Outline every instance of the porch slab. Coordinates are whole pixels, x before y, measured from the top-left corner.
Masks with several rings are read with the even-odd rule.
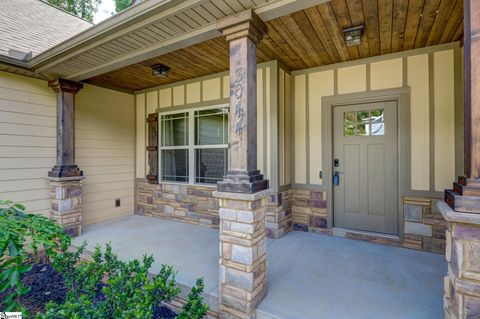
[[[354,319],[443,318],[443,278],[447,272],[446,260],[442,255],[310,233],[293,231],[279,239],[267,241],[268,261],[268,294],[258,307],[258,319],[295,319],[316,318]],[[93,249],[97,243],[103,246],[109,242],[122,260],[141,258],[144,253],[153,254],[156,260],[152,272],[158,271],[162,263],[173,265],[178,271],[177,281],[184,289],[184,297],[198,276],[205,278],[206,299],[213,310],[218,309],[218,284],[219,234],[217,230],[204,227],[150,217],[136,215],[84,227],[82,236],[73,239],[76,245],[87,239],[89,251]]]
[[[219,246],[219,234],[217,230],[184,223],[137,215],[133,215],[128,217],[86,226],[82,229],[83,234],[72,241],[74,245],[81,245],[82,241],[87,241],[87,250],[92,251],[98,243],[104,248],[106,243],[111,243],[113,249],[121,260],[141,259],[144,254],[153,255],[155,261],[151,269],[151,273],[157,273],[163,264],[173,265],[178,272],[176,280],[182,290],[181,297],[186,297],[190,289],[195,283],[197,278],[203,277],[205,285],[205,297],[211,309],[218,310]]]
[[[401,318],[432,319],[443,318],[443,278],[447,272],[447,264],[443,255],[436,254],[322,235],[294,231],[268,244],[268,294],[259,306],[258,310],[259,314],[258,319],[272,318],[295,319],[313,318],[358,319],[394,319]]]

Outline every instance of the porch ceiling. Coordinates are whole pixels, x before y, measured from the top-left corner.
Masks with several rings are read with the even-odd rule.
[[[458,41],[463,38],[463,0],[334,0],[268,21],[268,37],[260,44],[258,52],[258,62],[278,59],[291,70],[296,70],[359,59],[445,43]],[[185,48],[87,79],[86,82],[107,87],[116,87],[133,91],[228,70],[228,46],[222,36]],[[341,29],[358,25],[366,25],[361,45],[346,48]],[[169,78],[159,78],[152,76],[150,66],[157,63],[165,64],[172,68]]]

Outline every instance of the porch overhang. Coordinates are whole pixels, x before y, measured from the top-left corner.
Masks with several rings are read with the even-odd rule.
[[[164,0],[162,1],[144,1],[82,32],[76,36],[36,56],[28,61],[10,61],[11,67],[21,68],[33,71],[38,76],[49,79],[62,78],[77,81],[81,81],[114,70],[221,36],[217,28],[218,19],[252,8],[262,20],[266,21],[328,1],[329,0],[306,0],[302,1],[288,0],[265,0],[236,2],[236,6],[225,0],[216,1],[202,0]]]

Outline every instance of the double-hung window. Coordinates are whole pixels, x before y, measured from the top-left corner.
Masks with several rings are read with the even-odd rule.
[[[181,182],[193,184],[213,184],[222,179],[226,172],[228,157],[228,106],[194,108],[186,111],[164,113],[160,115],[160,157],[161,181]]]

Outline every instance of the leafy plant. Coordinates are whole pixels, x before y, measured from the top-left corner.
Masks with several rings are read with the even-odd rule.
[[[174,298],[181,291],[176,286],[175,277],[176,273],[172,266],[162,265],[158,274],[150,276],[149,271],[154,261],[154,257],[145,255],[141,261],[135,260],[128,262],[120,261],[113,252],[110,244],[107,244],[104,254],[98,245],[92,256],[93,262],[80,261],[80,256],[85,247],[85,243],[76,251],[65,251],[65,253],[54,258],[53,265],[64,274],[66,286],[68,290],[66,300],[63,304],[48,303],[45,313],[36,316],[40,319],[86,318],[110,319],[115,318],[152,318],[155,307]],[[203,303],[203,280],[200,279],[190,293],[188,302],[180,318],[202,318],[208,309]]]
[[[29,288],[24,286],[20,279],[21,275],[31,270],[31,267],[26,263],[31,256],[38,259],[38,252],[39,248],[43,248],[47,257],[54,257],[61,248],[70,246],[70,239],[56,223],[41,215],[29,214],[25,214],[25,207],[20,204],[15,204],[11,201],[7,200],[0,200],[0,292],[8,291],[7,297],[2,302],[4,311],[25,310],[18,302],[18,298],[28,292]]]
[[[101,0],[46,0],[51,4],[80,17],[90,22],[92,22],[95,14],[98,10],[98,6],[101,4]]]
[[[196,285],[192,289],[188,296],[187,304],[181,309],[176,318],[179,319],[201,319],[207,314],[208,310],[208,306],[203,303],[203,296],[202,296],[204,289],[204,283],[202,277],[196,280]]]

